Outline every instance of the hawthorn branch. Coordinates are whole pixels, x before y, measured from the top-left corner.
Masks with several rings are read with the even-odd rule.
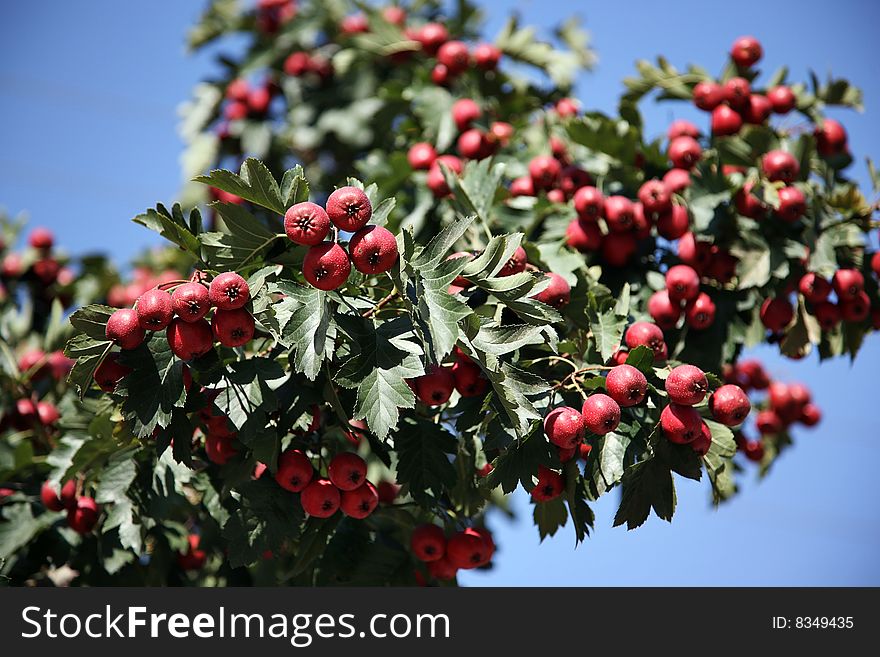
[[[370,317],[374,315],[380,310],[393,300],[399,296],[399,292],[395,289],[385,297],[378,302],[374,307],[368,310],[362,314],[362,317],[366,318]]]

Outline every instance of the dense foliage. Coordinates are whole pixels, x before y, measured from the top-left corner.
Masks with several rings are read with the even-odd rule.
[[[873,206],[845,173],[851,164],[844,126],[823,116],[830,104],[860,108],[860,92],[842,79],[789,84],[786,70],[759,77],[760,43],[739,38],[721,75],[640,61],[614,116],[584,110],[572,96],[573,79],[594,60],[585,31],[569,20],[546,41],[512,19],[492,43],[480,41],[478,9],[461,1],[452,10],[429,0],[377,9],[341,1],[264,0],[246,11],[230,0],[215,0],[191,33],[191,47],[203,48],[234,32],[248,37],[244,53],[222,59],[228,74],[198,86],[184,116],[186,186],[177,204],[148,209],[133,220],[162,235],[172,247],[145,255],[126,281],[101,257],[70,261],[56,250],[51,232],[34,229],[23,252],[10,250],[23,226],[4,219],[0,372],[0,573],[11,581],[105,584],[400,584],[448,582],[461,568],[489,567],[495,547],[484,516],[520,486],[531,492],[535,524],[542,538],[569,524],[580,543],[593,528],[592,501],[615,488],[623,491],[614,524],[636,528],[653,513],[671,521],[676,504],[674,475],[699,481],[705,471],[716,504],[733,495],[746,462],[765,472],[791,440],[792,424],[816,425],[822,415],[803,384],[772,381],[759,362],[741,357],[745,348],[767,342],[791,358],[855,356],[866,333],[880,327],[880,255],[868,252]],[[711,114],[705,129],[677,120],[662,139],[648,135],[637,107],[649,95],[665,102],[692,102]]]

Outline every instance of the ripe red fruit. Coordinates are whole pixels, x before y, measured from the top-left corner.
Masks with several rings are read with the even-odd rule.
[[[208,290],[205,286],[199,283],[192,282],[183,284],[176,288],[172,294],[172,306],[174,311],[180,319],[186,322],[195,322],[201,319],[206,315],[210,308],[210,302]]]
[[[57,381],[65,379],[72,369],[74,361],[66,356],[60,351],[56,351],[48,354],[48,366],[52,377]]]
[[[625,232],[631,230],[634,224],[634,205],[628,198],[618,195],[606,198],[604,204],[604,214],[609,230],[613,232]]]
[[[414,556],[421,561],[426,562],[434,562],[439,560],[445,555],[447,542],[442,528],[436,525],[430,524],[425,524],[415,528],[411,536],[410,545]]]
[[[701,434],[691,442],[690,445],[694,452],[701,456],[705,456],[708,452],[711,446],[712,438],[711,431],[706,423],[704,421],[701,426]]]
[[[86,496],[77,498],[75,507],[68,509],[67,521],[69,526],[75,531],[80,534],[90,533],[97,523],[100,511],[99,507],[93,498]]]
[[[563,98],[556,102],[555,109],[557,114],[563,118],[570,118],[576,116],[580,110],[580,105],[576,99],[570,98]]]
[[[349,276],[351,269],[348,253],[338,244],[331,242],[324,243],[310,247],[304,258],[303,265],[303,274],[305,278],[312,286],[325,291],[337,289],[346,282]]]
[[[423,27],[413,34],[413,39],[421,43],[423,49],[427,54],[432,55],[436,54],[440,46],[448,40],[449,36],[447,29],[444,25],[437,23],[426,23]]]
[[[733,109],[726,105],[719,105],[712,111],[711,124],[711,130],[713,135],[722,136],[727,136],[736,134],[742,126],[743,121],[741,116]]]
[[[662,329],[666,330],[674,328],[677,324],[681,316],[682,312],[680,305],[671,301],[667,290],[660,290],[653,293],[648,301],[647,308],[649,313],[656,324]]]
[[[679,239],[689,231],[689,218],[687,210],[684,206],[678,205],[673,205],[670,211],[663,214],[657,220],[657,228],[659,235],[668,240],[672,240]]]
[[[759,462],[763,460],[765,454],[765,450],[762,442],[754,440],[747,440],[742,447],[742,449],[747,459],[753,462]]]
[[[429,562],[427,568],[431,577],[440,580],[454,580],[457,574],[458,570],[445,556],[438,560]]]
[[[369,25],[366,17],[362,14],[353,14],[344,17],[340,23],[340,31],[344,34],[351,35],[361,33],[369,32]]]
[[[462,98],[454,102],[451,110],[453,119],[460,133],[469,128],[472,122],[478,119],[482,116],[482,111],[479,106],[474,100],[467,98]]]
[[[814,315],[823,331],[832,331],[841,321],[841,314],[838,306],[827,301],[823,301],[814,304]]]
[[[437,61],[448,69],[451,74],[456,75],[462,73],[468,68],[470,61],[470,54],[467,46],[463,41],[451,40],[441,45],[437,52]]]
[[[246,101],[249,91],[249,86],[247,80],[240,78],[236,78],[229,83],[226,90],[226,99],[234,101]]]
[[[880,251],[876,251],[872,256],[870,261],[870,265],[872,270],[876,276],[880,277]]]
[[[531,295],[533,299],[546,304],[560,310],[566,306],[570,301],[571,288],[567,281],[561,276],[553,272],[544,274],[550,279],[550,283],[545,289],[538,293]]]
[[[496,140],[500,146],[504,147],[508,145],[514,134],[514,127],[510,123],[498,121],[494,121],[490,126],[490,133]]]
[[[60,511],[66,508],[70,509],[74,506],[76,498],[76,481],[72,479],[64,483],[59,496],[58,491],[51,485],[49,481],[44,482],[41,488],[40,497],[43,504],[48,510],[55,511]]]
[[[561,166],[559,162],[556,158],[545,155],[541,155],[533,158],[528,165],[529,174],[532,179],[535,189],[548,189],[554,186],[557,182],[561,173]]]
[[[107,338],[115,343],[123,349],[129,350],[138,347],[143,341],[145,337],[145,330],[140,326],[137,312],[132,309],[124,308],[115,311],[109,318],[106,325],[105,333]]]
[[[745,421],[751,409],[751,404],[747,395],[738,385],[727,384],[718,388],[709,398],[709,409],[716,420],[727,426],[736,426]]]
[[[234,434],[222,432],[220,433],[212,433],[205,435],[205,451],[208,458],[211,462],[217,465],[223,466],[231,459],[237,455],[238,451],[233,442]]]
[[[582,409],[582,413],[587,430],[598,435],[603,435],[616,429],[620,422],[621,412],[619,404],[608,395],[598,393],[592,395],[585,400]]]
[[[791,186],[787,186],[778,190],[779,202],[779,206],[776,211],[778,216],[785,221],[789,223],[794,223],[804,215],[807,209],[805,196],[799,188]]]
[[[449,195],[451,191],[445,179],[444,173],[440,166],[442,164],[451,171],[456,174],[460,174],[463,169],[462,163],[460,159],[451,155],[443,155],[438,157],[429,169],[426,181],[427,187],[431,190],[435,197],[441,198]]]
[[[686,307],[685,312],[686,321],[691,328],[698,330],[703,330],[711,326],[714,322],[716,311],[716,306],[708,294],[701,292],[694,301],[690,302]]]
[[[618,404],[623,407],[635,406],[645,400],[647,390],[647,381],[645,375],[639,370],[631,365],[621,364],[610,370],[607,375],[605,387],[610,397]]]
[[[625,335],[625,341],[629,349],[634,349],[639,346],[646,346],[653,350],[656,361],[665,361],[668,355],[667,346],[665,342],[662,330],[655,324],[649,322],[639,321],[630,326]]]
[[[783,182],[789,184],[795,181],[800,172],[800,167],[796,158],[790,153],[779,150],[773,150],[764,155],[762,162],[762,171],[771,182]]]
[[[668,270],[665,277],[666,287],[670,300],[677,302],[691,300],[697,297],[700,291],[700,281],[699,276],[695,270],[689,265],[674,265]]]
[[[752,94],[749,98],[744,113],[744,118],[746,123],[754,125],[759,125],[763,124],[768,120],[773,108],[771,101],[765,96],[756,94]]]
[[[782,432],[784,428],[783,423],[777,412],[770,410],[761,410],[756,417],[756,425],[759,432],[763,435],[776,435]]]
[[[691,185],[691,178],[689,173],[686,169],[676,168],[672,168],[663,175],[662,182],[671,193],[681,193]],[[667,212],[663,214],[669,214]]]
[[[667,132],[667,136],[670,142],[681,136],[687,136],[695,139],[699,137],[700,132],[696,125],[689,121],[681,119],[673,121],[670,125]]]
[[[487,563],[491,557],[489,553],[489,547],[482,535],[472,528],[468,528],[462,532],[458,532],[449,539],[446,546],[446,557],[453,566],[460,569],[471,569]]]
[[[669,396],[670,401],[676,404],[691,406],[699,403],[704,399],[708,389],[708,381],[704,371],[692,365],[685,364],[676,367],[670,372],[665,382],[665,389]]]
[[[177,562],[179,567],[184,570],[199,570],[203,568],[207,560],[207,554],[204,550],[198,549],[200,541],[200,536],[196,534],[190,534],[188,537],[188,544],[187,551],[178,553],[177,558]]]
[[[739,77],[734,77],[725,82],[724,87],[725,99],[730,106],[739,110],[743,110],[749,102],[751,91],[750,84],[745,78]]]
[[[489,154],[488,150],[490,147],[486,138],[480,130],[475,128],[471,128],[461,133],[457,141],[457,149],[460,155],[467,159],[481,159]]]
[[[723,102],[725,95],[724,89],[717,83],[706,81],[701,81],[694,86],[693,93],[693,100],[695,105],[700,109],[707,111],[713,110]]]
[[[864,279],[862,274],[858,270],[852,269],[840,269],[833,274],[832,283],[834,290],[838,296],[839,300],[843,301],[855,299],[864,288]]]
[[[362,458],[356,454],[351,452],[343,452],[334,456],[331,460],[328,467],[328,475],[331,482],[339,489],[345,491],[351,491],[361,486],[365,482],[367,468],[366,464]]]
[[[200,357],[209,352],[213,347],[213,335],[210,325],[203,319],[196,322],[184,322],[176,317],[166,329],[166,336],[173,353],[182,360],[188,360]]]
[[[822,415],[820,409],[815,405],[811,403],[807,403],[803,408],[800,416],[799,421],[806,426],[811,427],[817,425],[821,420]]]
[[[439,366],[432,366],[426,374],[415,379],[413,384],[415,395],[424,403],[433,406],[444,404],[448,401],[454,388],[455,382],[450,368]]]
[[[585,186],[576,190],[573,197],[574,207],[579,217],[583,219],[594,220],[602,216],[604,205],[604,198],[602,194],[597,188],[590,186]]]
[[[817,144],[817,149],[820,154],[824,156],[834,155],[844,150],[847,143],[847,134],[843,126],[835,120],[831,119],[824,119],[822,126],[816,128],[815,133]]]
[[[734,198],[736,209],[742,215],[754,219],[759,219],[763,218],[767,211],[767,207],[761,200],[751,193],[755,183],[750,182],[746,182],[740,190],[738,190]]]
[[[234,101],[227,104],[224,109],[224,117],[230,121],[234,121],[241,120],[247,117],[249,110],[247,103],[240,101]]]
[[[110,353],[98,367],[93,375],[96,382],[103,391],[109,393],[113,392],[118,382],[125,376],[131,372],[130,368],[119,363],[118,358],[119,355],[115,353]]]
[[[289,450],[281,454],[278,461],[278,468],[275,474],[275,481],[283,488],[292,492],[300,492],[311,482],[314,472],[312,464],[302,451],[296,450]]]
[[[777,86],[767,90],[767,97],[771,104],[773,112],[779,114],[786,114],[792,110],[796,104],[796,98],[792,90],[786,86]]]
[[[428,170],[435,160],[437,156],[436,151],[431,144],[424,142],[420,142],[413,145],[409,150],[407,155],[410,166],[415,170]]]
[[[365,226],[372,216],[372,207],[369,199],[363,190],[350,186],[344,186],[331,193],[326,203],[326,212],[331,222],[343,231],[354,232]]]
[[[780,332],[790,324],[794,317],[794,310],[787,298],[783,297],[767,298],[763,303],[760,310],[760,317],[762,322],[766,328],[776,333]]]
[[[497,68],[502,54],[500,50],[496,46],[485,43],[477,45],[474,49],[473,54],[473,58],[476,66],[484,70],[493,70]]]
[[[542,465],[539,465],[538,470],[537,482],[531,493],[531,498],[537,502],[547,502],[560,496],[564,488],[564,481],[561,474]]]
[[[43,250],[48,250],[52,248],[54,244],[54,234],[48,228],[38,227],[33,229],[29,235],[28,241],[30,246],[33,248]]]
[[[759,41],[750,35],[737,38],[731,49],[730,55],[736,65],[742,68],[746,68],[752,66],[760,60],[763,54],[763,50]]]
[[[141,295],[138,299],[136,308],[139,324],[142,329],[154,331],[166,328],[173,316],[172,298],[168,292],[154,288]]]
[[[311,246],[321,243],[330,231],[330,220],[325,209],[315,203],[307,202],[302,202],[294,205],[286,211],[284,221],[284,229],[289,239],[297,244]]]
[[[686,444],[694,441],[701,436],[704,423],[699,413],[691,406],[669,403],[661,413],[660,422],[662,431],[668,440],[676,444]]]
[[[451,370],[455,384],[455,389],[464,397],[475,397],[482,396],[485,392],[488,386],[488,380],[483,377],[481,368],[471,361],[458,361],[452,365]]]
[[[499,277],[504,277],[525,271],[526,265],[528,261],[527,254],[525,250],[521,245],[515,249],[513,254],[499,271],[497,275]]]
[[[271,90],[265,86],[252,89],[248,96],[247,103],[250,114],[259,115],[265,114],[268,110],[272,97]]]
[[[293,53],[286,58],[283,66],[284,72],[288,75],[294,77],[299,77],[310,71],[312,67],[312,61],[310,55],[306,52],[299,51]]]
[[[366,274],[375,274],[387,271],[394,265],[398,257],[398,249],[396,240],[393,234],[385,228],[378,226],[366,226],[354,234],[349,243],[349,251],[351,255],[351,260],[357,270]]]
[[[34,262],[31,269],[33,273],[44,285],[48,286],[56,282],[59,273],[61,269],[60,264],[52,258],[44,258]]]
[[[658,214],[668,210],[671,206],[671,195],[669,190],[663,182],[656,180],[649,180],[642,184],[637,194],[638,198],[647,214]]]
[[[341,493],[340,500],[340,508],[345,515],[356,519],[363,519],[369,516],[379,504],[379,497],[375,487],[369,481],[365,481],[362,485],[353,490],[346,490]]]
[[[57,423],[61,416],[59,411],[51,402],[41,401],[36,404],[37,414],[41,424],[45,427],[49,428],[54,426]]]
[[[667,156],[674,167],[681,169],[690,170],[698,163],[702,155],[702,148],[695,138],[684,135],[675,138],[670,141],[667,151]]]
[[[844,321],[851,322],[861,322],[867,319],[871,309],[870,300],[865,291],[860,291],[855,298],[842,300],[840,308],[841,316]]]
[[[248,343],[253,338],[255,331],[255,322],[253,317],[246,309],[241,308],[233,310],[216,310],[211,321],[214,338],[224,346],[229,347],[238,347]]]
[[[566,243],[571,247],[579,251],[584,252],[596,251],[600,248],[602,241],[602,234],[598,224],[593,221],[576,218],[571,221],[566,230]]]
[[[311,482],[302,490],[300,500],[304,511],[310,516],[321,518],[329,518],[339,509],[341,502],[340,492],[329,480],[319,479]]]
[[[544,430],[550,442],[563,449],[571,449],[583,441],[585,429],[584,419],[576,409],[569,407],[558,407],[550,411],[546,416],[544,422]]]
[[[400,26],[404,24],[406,20],[407,14],[405,9],[399,6],[391,5],[390,6],[384,7],[381,12],[383,19],[389,23]]]
[[[244,278],[235,272],[226,272],[220,274],[212,280],[208,291],[210,303],[220,309],[229,310],[240,308],[250,300],[250,291],[247,283]]]
[[[449,84],[451,75],[447,68],[441,64],[436,64],[432,70],[431,74],[431,78],[434,83],[439,86],[445,86]]]
[[[511,181],[509,189],[511,196],[515,197],[518,196],[535,196],[535,190],[533,182],[530,176],[522,176]]]

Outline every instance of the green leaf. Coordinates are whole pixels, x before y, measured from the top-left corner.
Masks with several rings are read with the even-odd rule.
[[[568,518],[568,514],[564,500],[561,496],[545,502],[538,502],[533,504],[533,515],[534,523],[538,528],[541,542],[549,536],[554,536],[560,528],[566,525]]]
[[[219,269],[232,269],[241,270],[248,266],[262,263],[269,248],[279,236],[265,228],[257,218],[241,205],[216,202],[211,205],[219,212],[226,230],[222,232],[212,232],[199,234],[199,239],[205,248],[207,262]]]
[[[286,171],[282,179],[280,190],[281,199],[286,209],[298,203],[308,201],[309,197],[309,185],[305,178],[303,169],[301,165],[296,165],[295,167]]]
[[[125,397],[122,407],[123,412],[131,423],[133,431],[140,437],[148,437],[157,427],[167,427],[174,408],[183,405],[186,399],[186,392],[183,381],[183,362],[175,358],[164,332],[154,334],[151,338],[136,349],[121,352],[120,362],[133,370],[117,386],[116,392]]]
[[[431,492],[434,498],[440,498],[456,484],[456,471],[450,460],[450,455],[456,452],[458,445],[456,438],[441,426],[424,420],[415,421],[406,419],[395,434],[395,450],[398,456],[397,469],[397,482],[406,486],[409,493],[417,502],[426,505],[430,504]]]
[[[503,164],[492,164],[491,157],[479,161],[472,160],[467,163],[456,187],[456,197],[487,226],[490,220],[490,214],[496,194],[500,186],[505,168]]]
[[[267,167],[261,162],[254,158],[248,158],[243,162],[239,175],[226,170],[215,170],[206,175],[194,177],[194,181],[209,185],[227,192],[236,195],[281,215],[285,213],[287,206],[276,181]]]
[[[635,464],[627,469],[623,478],[623,492],[622,499],[614,520],[614,527],[625,523],[630,531],[645,523],[652,508],[658,517],[670,522],[677,502],[671,473],[666,465],[655,457]]]
[[[533,486],[533,479],[537,474],[539,465],[549,465],[555,458],[550,449],[550,444],[541,433],[537,432],[511,444],[507,450],[493,461],[493,469],[485,479],[488,488],[494,488],[500,485],[505,495],[513,492],[520,482],[526,490],[531,490]]]
[[[627,317],[618,315],[614,309],[603,311],[598,311],[592,308],[587,308],[587,316],[595,343],[603,361],[607,361],[620,346],[625,327],[627,323]]]
[[[175,204],[170,215],[164,206],[158,205],[156,209],[150,209],[132,218],[133,222],[144,226],[156,232],[169,241],[177,245],[198,259],[201,251],[199,239],[191,230],[191,226],[201,226],[201,218],[198,209],[191,210],[189,223],[184,217],[180,205]]]
[[[3,522],[0,522],[0,554],[4,559],[13,555],[33,541],[36,536],[53,524],[59,518],[60,514],[48,512],[34,517],[29,504],[13,504],[2,509],[2,516]]]
[[[445,227],[436,235],[430,241],[425,247],[418,249],[412,261],[412,265],[418,270],[427,269],[432,269],[447,255],[450,250],[462,237],[476,218],[473,216],[458,219]]]
[[[623,477],[625,469],[625,461],[626,453],[631,441],[630,437],[619,433],[611,432],[596,439],[590,455],[591,471],[591,487],[595,497],[601,495],[619,483]]]
[[[275,337],[284,346],[292,349],[294,357],[292,362],[296,371],[304,374],[311,380],[315,380],[325,359],[333,356],[333,340],[328,338],[333,326],[332,320],[333,316],[329,293],[315,288],[297,285],[282,280],[275,289],[285,295],[273,306],[279,325],[279,332]]]
[[[653,367],[654,355],[653,350],[648,347],[641,345],[629,351],[627,355],[626,364],[630,365],[638,369],[646,375],[653,375],[654,371]]]
[[[117,309],[108,306],[93,304],[80,309],[76,311],[71,315],[70,320],[71,324],[78,330],[94,340],[102,342],[107,340],[106,335],[106,325],[109,318]]]

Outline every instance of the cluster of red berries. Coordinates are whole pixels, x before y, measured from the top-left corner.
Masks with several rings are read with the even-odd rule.
[[[300,500],[303,510],[310,516],[321,518],[329,518],[340,509],[348,518],[363,519],[369,516],[379,504],[379,496],[375,487],[366,479],[367,467],[363,459],[355,453],[343,452],[336,454],[330,461],[327,467],[327,477],[316,478],[312,463],[305,453],[299,450],[291,449],[280,455],[275,479],[281,487],[291,492],[300,493]]]
[[[716,308],[711,296],[700,289],[700,276],[696,269],[686,264],[678,264],[669,268],[665,276],[666,288],[653,293],[648,302],[647,309],[652,318],[661,329],[668,330],[677,326],[683,315],[687,324],[691,329],[702,330],[708,328],[714,323]]]
[[[324,208],[313,202],[301,202],[288,209],[284,219],[285,232],[293,243],[309,247],[303,262],[303,276],[313,286],[322,290],[335,290],[346,282],[351,271],[352,262],[359,272],[370,275],[386,272],[396,263],[398,256],[397,242],[393,234],[382,226],[367,225],[372,216],[372,205],[364,191],[352,186],[337,188],[328,198]],[[348,252],[336,241],[325,241],[331,229],[331,223],[341,231],[353,233],[348,243]]]
[[[69,287],[77,278],[73,270],[61,264],[54,253],[54,234],[48,229],[39,227],[32,230],[28,237],[29,252],[21,253],[12,251],[5,254],[0,262],[0,303],[8,297],[7,287],[16,282],[23,281],[35,283],[33,291],[48,299],[57,298],[66,306],[70,305],[71,297],[57,288]],[[7,246],[0,237],[0,252],[4,251]]]
[[[254,336],[255,320],[244,306],[250,301],[250,291],[246,280],[235,272],[226,272],[214,277],[208,286],[196,281],[176,283],[172,293],[160,287],[149,289],[138,298],[134,308],[117,309],[109,318],[106,327],[106,337],[124,350],[136,349],[144,340],[148,331],[165,330],[172,352],[181,360],[190,360],[205,355],[213,348],[215,340],[226,347],[239,347],[249,342]],[[102,389],[111,391],[126,370],[115,358],[107,358],[94,375]],[[204,317],[214,308],[210,324]]]
[[[180,273],[171,269],[156,273],[148,267],[137,267],[133,269],[131,281],[116,283],[108,290],[106,299],[108,305],[117,308],[132,307],[141,295],[153,288],[168,285],[180,279]]]
[[[490,563],[495,550],[495,545],[490,532],[484,528],[469,528],[455,533],[448,538],[442,528],[433,524],[424,524],[415,528],[412,534],[410,543],[413,554],[419,560],[426,563],[428,570],[432,577],[443,580],[454,579],[458,571],[481,567]]]
[[[488,382],[479,366],[459,348],[455,347],[453,355],[455,360],[451,366],[432,366],[426,374],[418,378],[407,380],[408,384],[420,401],[430,406],[438,406],[447,402],[455,390],[463,397],[480,397],[485,395],[488,387]]]
[[[297,13],[297,5],[295,0],[257,0],[256,6],[255,17],[257,27],[263,34],[274,34],[279,30],[281,26],[295,17]]]
[[[76,482],[72,479],[66,482],[59,491],[47,481],[41,486],[40,497],[43,504],[50,511],[67,511],[67,524],[78,533],[83,534],[90,533],[97,523],[100,513],[100,507],[91,496],[79,496],[76,492]]]

